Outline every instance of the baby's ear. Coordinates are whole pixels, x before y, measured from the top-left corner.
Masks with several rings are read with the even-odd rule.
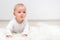
[[[15,15],[15,13],[13,12],[14,17]]]

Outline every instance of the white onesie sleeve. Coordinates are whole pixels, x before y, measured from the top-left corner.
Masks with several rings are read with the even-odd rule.
[[[25,28],[22,34],[27,34],[27,36],[30,32],[30,28],[28,22],[26,22]]]
[[[6,28],[6,35],[12,35],[11,30],[12,32],[13,25],[13,21],[10,21]]]

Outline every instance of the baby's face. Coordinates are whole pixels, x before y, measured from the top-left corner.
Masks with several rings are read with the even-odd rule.
[[[16,6],[16,8],[14,12],[14,14],[16,18],[16,19],[21,21],[22,19],[23,21],[26,15],[26,8],[23,6],[18,6],[20,5]]]

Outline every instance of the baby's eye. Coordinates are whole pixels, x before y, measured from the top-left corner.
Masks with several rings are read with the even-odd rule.
[[[22,12],[17,12],[20,13]]]
[[[22,13],[27,13],[25,11]]]

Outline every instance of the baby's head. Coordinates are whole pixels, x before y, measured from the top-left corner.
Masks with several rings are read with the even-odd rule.
[[[19,22],[25,19],[26,15],[26,6],[25,8],[24,4],[16,4],[15,8],[14,9],[14,16],[15,16],[17,21]]]

